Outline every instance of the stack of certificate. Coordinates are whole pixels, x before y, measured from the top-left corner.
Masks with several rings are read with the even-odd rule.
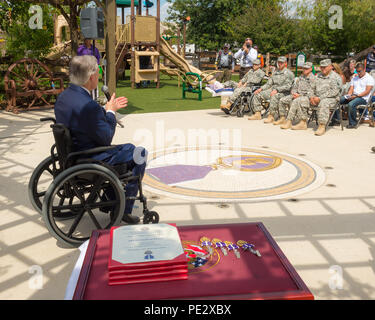
[[[110,235],[110,251],[108,267],[109,281],[109,285],[140,283],[187,279],[188,268],[187,261],[178,231],[174,224],[151,224],[149,225],[130,225],[118,227],[112,227]]]

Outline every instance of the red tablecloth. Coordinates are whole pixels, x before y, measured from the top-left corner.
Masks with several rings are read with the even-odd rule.
[[[206,265],[190,270],[188,279],[184,280],[149,283],[109,286],[108,277],[109,230],[94,231],[90,241],[73,299],[123,299],[127,300],[136,299],[148,300],[165,299],[271,299],[313,299],[314,297],[280,249],[262,223],[243,223],[241,224],[232,224],[189,226],[178,227],[183,243],[197,243],[202,236],[235,242],[239,240],[246,240],[254,244],[263,257],[258,257],[247,251],[243,252],[240,248],[241,258],[237,259],[232,251],[225,257],[218,248]]]

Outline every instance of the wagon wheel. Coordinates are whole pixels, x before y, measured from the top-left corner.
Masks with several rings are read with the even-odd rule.
[[[50,105],[43,95],[43,91],[50,90],[53,79],[53,75],[46,65],[36,59],[24,58],[11,65],[8,69],[4,79],[5,86],[5,90],[9,91],[9,85],[13,80],[14,82],[13,94],[23,98],[23,102],[26,106],[29,109],[40,101],[44,102],[46,105]]]

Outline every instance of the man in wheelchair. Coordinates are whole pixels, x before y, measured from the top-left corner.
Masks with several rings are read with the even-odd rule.
[[[228,99],[228,103],[220,108],[227,114],[228,114],[232,111],[234,104],[238,101],[241,96],[252,93],[255,86],[260,85],[266,73],[261,69],[261,62],[258,58],[253,61],[253,68],[245,74],[245,75],[240,81],[235,89],[233,93]]]
[[[58,96],[55,106],[55,110],[56,122],[62,124],[69,129],[72,140],[72,151],[77,152],[99,147],[110,146],[114,136],[117,122],[115,113],[120,109],[126,107],[128,100],[124,97],[116,98],[114,93],[104,108],[91,98],[90,92],[97,88],[99,76],[99,69],[95,57],[86,55],[84,56],[77,56],[72,59],[70,66],[70,80],[71,86]],[[143,177],[145,171],[147,156],[147,151],[143,148],[134,146],[133,144],[128,143],[119,145],[101,152],[89,156],[94,161],[103,162],[111,166],[125,164],[128,171],[131,170],[133,176],[138,176]],[[140,179],[129,180],[125,187],[126,200],[124,213],[122,220],[130,224],[135,224],[140,221],[139,217],[131,215],[135,200],[128,197],[136,198],[139,188],[139,183]],[[110,200],[112,196],[109,189],[106,196]]]

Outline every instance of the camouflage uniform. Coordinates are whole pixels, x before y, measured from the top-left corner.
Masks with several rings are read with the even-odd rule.
[[[287,120],[291,120],[295,119],[299,121],[302,120],[307,120],[308,116],[307,112],[310,106],[309,100],[313,95],[313,87],[315,83],[316,78],[312,72],[307,77],[302,74],[295,82],[291,91],[291,95],[281,99],[280,101],[279,110],[281,116],[282,113],[286,114],[285,110],[285,106],[289,103],[290,107],[288,114]],[[293,100],[292,95],[297,93],[301,96]]]
[[[245,76],[241,79],[240,83],[244,84],[244,86],[235,89],[232,95],[229,97],[228,102],[232,103],[244,92],[252,92],[252,89],[254,85],[260,84],[265,75],[265,73],[263,70],[259,69],[255,71],[252,69],[248,72],[247,72]]]
[[[318,106],[317,112],[318,118],[318,123],[324,125],[328,122],[330,114],[330,108],[333,108],[339,101],[341,93],[342,83],[342,79],[337,73],[332,70],[329,75],[325,76],[321,73],[317,74],[316,80],[313,86],[314,93],[313,96],[320,98],[320,102]]]
[[[278,112],[278,108],[279,100],[289,94],[293,84],[294,78],[294,74],[289,70],[286,67],[282,70],[276,70],[266,84],[261,87],[262,91],[254,97],[253,102],[253,108],[254,112],[259,112],[263,109],[262,104],[262,100],[266,100],[270,99],[270,113],[275,119],[275,116]],[[277,90],[277,94],[271,97],[271,93],[273,90]]]

